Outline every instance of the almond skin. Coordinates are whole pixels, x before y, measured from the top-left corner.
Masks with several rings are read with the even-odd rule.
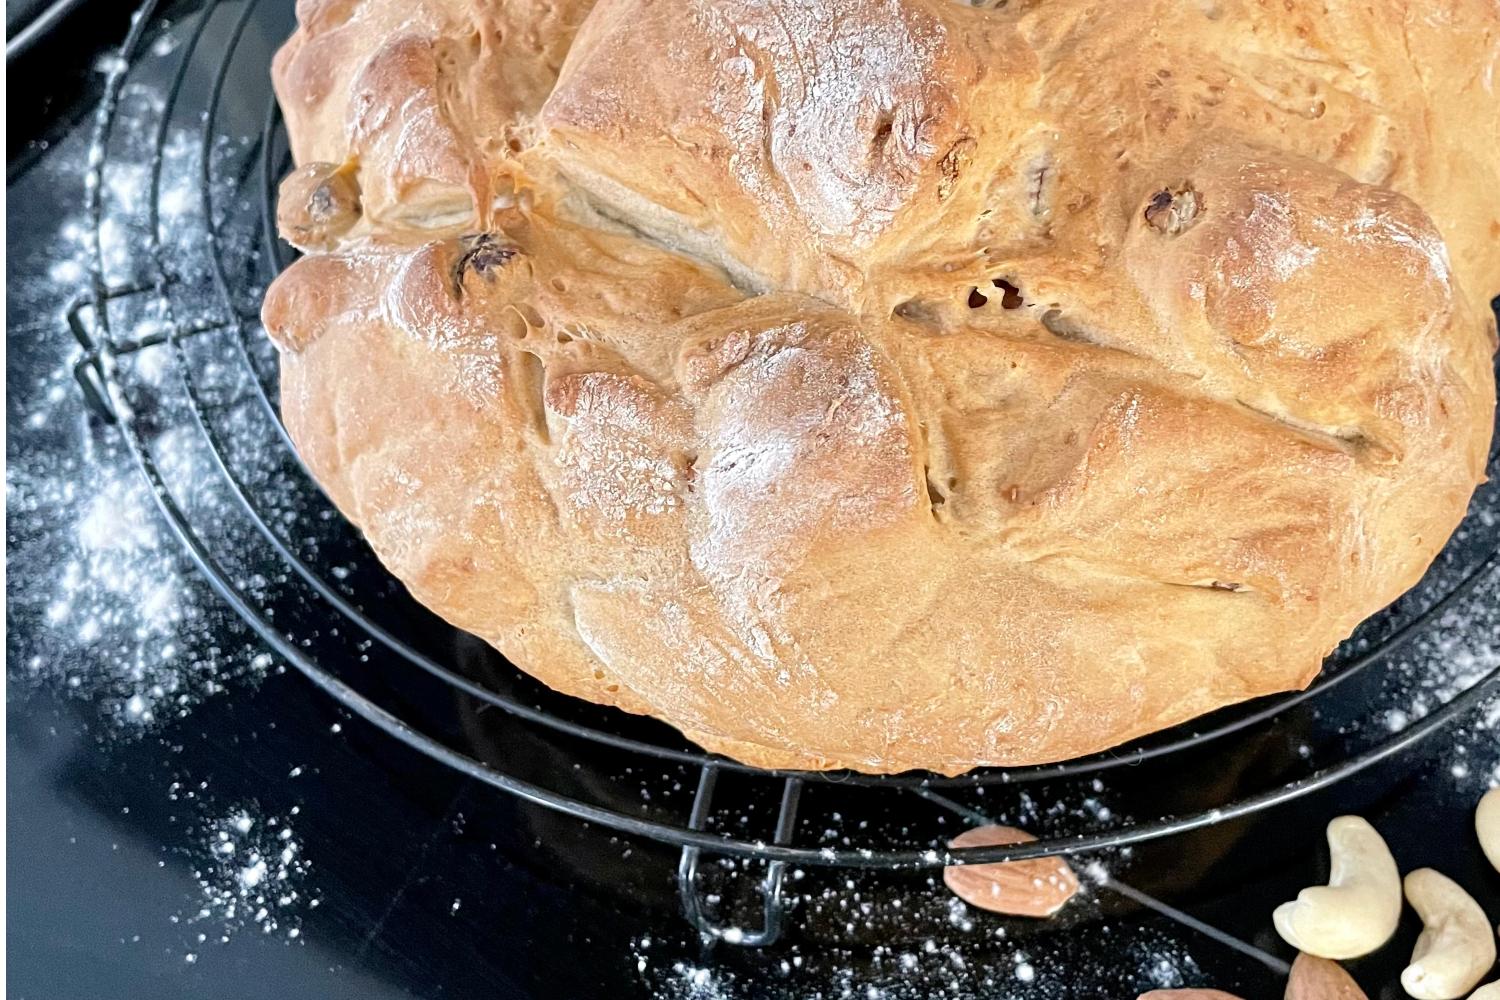
[[[1293,964],[1284,996],[1286,1000],[1368,1000],[1367,996],[1348,973],[1337,962],[1301,953]]]
[[[1041,918],[1053,915],[1078,892],[1079,882],[1071,867],[1062,858],[1041,858],[1021,861],[990,864],[949,866],[944,869],[944,881],[952,892],[970,905],[996,913]],[[959,848],[1006,845],[1034,841],[1035,837],[1019,829],[1004,826],[990,825],[969,830],[950,841],[949,847]]]
[[[1201,988],[1182,988],[1155,990],[1141,994],[1136,1000],[1241,1000],[1241,998],[1223,991]]]

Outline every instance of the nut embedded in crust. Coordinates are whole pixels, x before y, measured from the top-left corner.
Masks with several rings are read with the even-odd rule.
[[[464,277],[471,272],[489,281],[493,281],[494,273],[504,266],[521,251],[515,245],[499,243],[491,233],[481,233],[463,237],[464,250],[454,265],[453,276],[453,286],[455,298],[462,297]]]
[[[1178,235],[1194,223],[1202,210],[1202,198],[1189,184],[1174,189],[1162,189],[1153,195],[1144,212],[1145,221],[1160,233],[1169,236]]]
[[[361,191],[353,169],[349,166],[314,161],[303,166],[284,179],[280,187],[277,210],[277,225],[282,238],[303,251],[334,249],[340,238],[359,221],[361,214]]]

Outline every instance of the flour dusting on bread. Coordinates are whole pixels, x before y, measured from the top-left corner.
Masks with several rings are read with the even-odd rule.
[[[282,354],[283,415],[309,469],[414,595],[558,690],[667,720],[707,747],[762,766],[943,771],[1055,761],[1104,749],[1230,703],[1307,684],[1340,639],[1418,580],[1461,517],[1485,466],[1494,407],[1494,324],[1483,305],[1500,287],[1500,120],[1500,13],[1481,0],[1415,3],[970,3],[947,0],[420,0],[305,0],[273,72],[299,168],[282,188],[281,232],[309,253],[268,289],[263,317]]]

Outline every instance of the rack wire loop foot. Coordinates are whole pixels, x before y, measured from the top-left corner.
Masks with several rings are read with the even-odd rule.
[[[784,889],[787,863],[779,860],[769,862],[765,878],[761,884],[763,918],[761,928],[753,930],[717,924],[706,913],[698,888],[698,872],[701,850],[697,847],[683,847],[678,872],[679,890],[684,916],[705,937],[747,947],[763,947],[774,943],[781,936],[786,908]],[[791,842],[803,785],[801,778],[788,778],[785,782],[774,835],[774,844],[784,846]],[[689,827],[696,831],[704,830],[710,813],[719,769],[708,764],[702,770],[689,821]]]

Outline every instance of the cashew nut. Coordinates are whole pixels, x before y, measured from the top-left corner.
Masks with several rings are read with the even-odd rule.
[[[1425,868],[1408,873],[1404,882],[1406,897],[1423,921],[1424,929],[1417,941],[1410,965],[1401,973],[1401,983],[1408,994],[1418,1000],[1458,1000],[1476,986],[1496,962],[1496,940],[1484,911],[1457,883],[1433,869]]]
[[[1402,907],[1400,876],[1392,855],[1377,830],[1357,815],[1334,818],[1326,830],[1331,854],[1331,871],[1328,885],[1304,888],[1295,900],[1281,905],[1274,911],[1273,920],[1278,933],[1294,948],[1315,956],[1333,959],[1348,959],[1365,955],[1384,944],[1396,930]]]
[[[1500,980],[1481,987],[1469,996],[1469,1000],[1500,1000]]]
[[[1500,872],[1500,788],[1489,791],[1481,800],[1475,814],[1475,825],[1481,847],[1492,865]]]

